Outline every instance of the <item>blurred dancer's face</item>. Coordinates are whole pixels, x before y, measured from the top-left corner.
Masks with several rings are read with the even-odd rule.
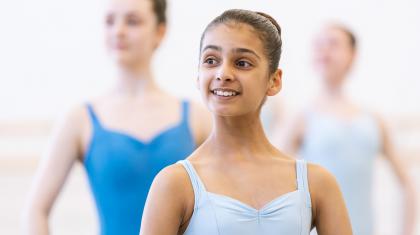
[[[214,114],[222,116],[234,116],[245,115],[249,113],[257,113],[267,95],[275,95],[280,89],[280,78],[281,74],[280,70],[275,73],[278,77],[276,87],[272,85],[274,83],[270,80],[274,75],[269,75],[269,65],[268,60],[264,52],[262,42],[251,26],[244,24],[237,24],[233,25],[219,24],[209,29],[205,34],[202,45],[200,59],[198,83],[203,99],[208,107]]]
[[[350,39],[346,33],[339,29],[333,27],[329,27],[320,32],[318,36],[315,41],[314,50],[314,64],[316,70],[328,85],[334,85],[332,86],[340,85],[351,67],[353,60],[355,52],[350,43]]]
[[[159,44],[164,34],[165,28],[163,24],[157,25],[157,19],[152,8],[153,4],[151,0],[110,0],[109,2],[105,20],[106,30],[106,44],[111,56],[119,65],[126,66],[148,66],[154,51]]]

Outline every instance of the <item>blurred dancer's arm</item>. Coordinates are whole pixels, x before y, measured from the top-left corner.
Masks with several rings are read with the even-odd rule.
[[[44,235],[49,234],[48,217],[55,200],[65,182],[66,178],[74,163],[81,155],[80,146],[80,130],[82,114],[84,111],[81,107],[71,112],[56,129],[48,146],[46,154],[44,155],[38,168],[35,177],[23,215],[23,234],[28,235]]]
[[[404,191],[404,198],[403,202],[405,203],[404,207],[403,228],[403,235],[414,235],[415,223],[416,201],[415,190],[411,181],[408,175],[408,167],[404,166],[400,159],[397,155],[393,144],[390,137],[384,121],[378,118],[381,131],[382,139],[382,150],[384,155],[388,160]]]

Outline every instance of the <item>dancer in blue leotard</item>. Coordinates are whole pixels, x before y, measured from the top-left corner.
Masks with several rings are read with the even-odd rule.
[[[176,234],[201,235],[308,235],[314,225],[322,235],[348,235],[352,234],[344,202],[339,189],[333,177],[321,167],[288,157],[271,145],[264,133],[259,116],[261,108],[267,96],[273,96],[281,90],[282,71],[278,68],[281,50],[281,29],[275,20],[266,14],[244,10],[228,10],[213,20],[203,33],[200,48],[199,87],[204,101],[213,114],[214,127],[210,136],[190,157],[165,169],[159,173],[151,187],[144,212],[140,235],[172,235]]]
[[[106,41],[109,52],[116,65],[118,72],[118,79],[113,89],[104,95],[77,107],[69,114],[54,136],[50,147],[38,172],[27,209],[25,229],[26,234],[48,234],[48,218],[50,210],[73,165],[78,161],[84,164],[97,208],[101,235],[139,234],[141,217],[148,190],[154,177],[162,168],[186,157],[206,138],[210,129],[210,117],[203,108],[190,102],[176,98],[160,89],[155,83],[150,65],[153,54],[165,34],[166,24],[165,8],[167,3],[163,0],[110,0],[106,14],[105,23]]]

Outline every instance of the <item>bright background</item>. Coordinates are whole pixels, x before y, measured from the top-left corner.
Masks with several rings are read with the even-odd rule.
[[[197,72],[199,38],[206,24],[227,8],[243,8],[267,12],[279,21],[282,28],[284,45],[281,66],[284,71],[284,89],[279,97],[288,110],[297,110],[316,92],[317,80],[311,65],[311,44],[315,33],[326,22],[333,20],[347,24],[359,38],[359,55],[349,82],[348,91],[353,98],[369,108],[379,112],[387,121],[402,157],[419,190],[420,186],[420,22],[420,1],[410,0],[356,0],[348,1],[326,0],[307,1],[285,0],[233,0],[229,1],[169,0],[169,30],[164,42],[158,51],[153,66],[158,83],[167,90],[177,95],[199,100],[199,96],[194,83]],[[0,234],[18,234],[20,213],[35,169],[45,147],[53,124],[74,105],[83,102],[107,89],[114,82],[112,67],[104,49],[103,30],[103,7],[106,1],[100,0],[14,0],[0,1]],[[82,166],[76,166],[51,215],[51,227],[54,234],[94,234],[97,230],[96,217]],[[375,195],[378,235],[396,235],[400,225],[399,188],[385,161],[379,158],[377,165]],[[263,112],[271,113],[268,108]],[[274,107],[269,101],[268,107]]]

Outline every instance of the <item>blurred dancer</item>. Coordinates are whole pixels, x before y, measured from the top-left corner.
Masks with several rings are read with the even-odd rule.
[[[53,136],[49,149],[37,173],[26,214],[25,230],[27,234],[48,234],[48,215],[72,167],[78,161],[84,165],[96,204],[100,226],[100,233],[104,235],[123,234],[138,234],[140,226],[142,212],[149,188],[155,175],[164,167],[185,158],[206,139],[210,130],[210,117],[203,108],[184,100],[180,100],[165,92],[156,85],[151,67],[152,58],[166,31],[166,0],[110,0],[105,18],[106,36],[106,45],[118,71],[118,78],[112,90],[102,96],[72,110]],[[175,75],[169,79],[177,79]]]
[[[318,36],[315,43],[315,66],[322,79],[323,91],[305,111],[292,127],[291,133],[288,137],[291,152],[298,152],[305,160],[322,165],[334,174],[337,179],[344,196],[352,224],[354,235],[372,235],[374,230],[373,226],[372,195],[373,160],[381,153],[388,159],[403,188],[405,206],[404,235],[411,235],[414,228],[414,191],[409,182],[406,171],[402,166],[394,148],[387,130],[381,118],[365,109],[354,104],[343,92],[343,87],[356,55],[357,45],[355,36],[346,28],[340,25],[328,25]]]

